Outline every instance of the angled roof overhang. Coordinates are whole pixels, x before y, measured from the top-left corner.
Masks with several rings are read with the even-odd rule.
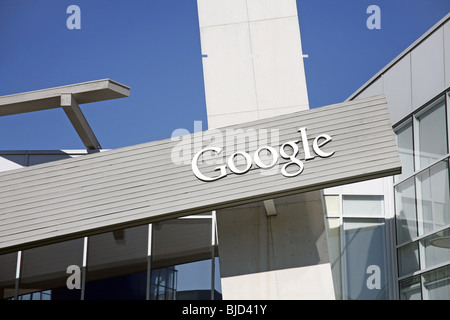
[[[0,116],[5,116],[57,108],[62,107],[88,150],[96,150],[102,148],[78,105],[82,104],[120,98],[129,96],[130,88],[113,80],[107,79],[98,80],[34,91],[4,96],[0,96]]]
[[[0,253],[122,228],[259,201],[397,174],[401,173],[401,165],[385,99],[382,95],[241,124],[169,139],[132,146],[0,173]],[[239,160],[246,159],[243,164],[235,163]]]

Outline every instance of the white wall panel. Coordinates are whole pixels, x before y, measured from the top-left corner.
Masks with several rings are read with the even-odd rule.
[[[308,109],[308,103],[306,83],[300,39],[300,35],[297,16],[287,18],[267,20],[255,22],[250,22],[252,49],[254,57],[254,65],[258,105],[259,110],[298,106],[298,111]]]
[[[226,126],[239,124],[239,123],[251,121],[255,119],[259,119],[260,112],[258,110],[254,110],[256,111],[230,113],[218,115],[208,115],[208,128],[221,128]]]
[[[205,88],[205,92],[208,115],[214,116],[219,114],[254,111],[257,111],[257,105],[252,58],[252,51],[250,40],[249,27],[247,23],[241,23],[221,26],[205,28],[200,29],[201,35],[202,53],[208,56],[203,61]]]
[[[383,78],[379,77],[377,80],[372,83],[359,94],[356,98],[357,99],[362,99],[374,96],[383,94]]]
[[[409,53],[401,59],[383,75],[384,92],[388,105],[392,124],[394,124],[412,112],[411,71],[411,55]]]
[[[242,22],[247,21],[248,17],[246,1],[244,0],[229,0],[225,1],[221,0],[197,0],[199,23],[200,28],[227,24],[238,23]]]
[[[445,64],[445,84],[446,88],[450,88],[450,21],[449,21],[443,26],[444,38],[444,44]]]
[[[287,17],[297,16],[297,8],[295,0],[247,0],[248,12],[249,21],[254,21]]]
[[[414,49],[411,53],[412,77],[412,102],[414,110],[420,107],[432,98],[444,90],[445,86],[444,81],[444,39],[443,28],[439,28]]]

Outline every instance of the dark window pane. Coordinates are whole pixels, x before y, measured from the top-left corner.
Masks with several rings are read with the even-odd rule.
[[[79,267],[80,272],[82,267],[83,247],[84,239],[78,239],[74,240],[58,243],[22,251],[21,270],[19,288],[19,294],[21,299],[40,300],[65,300],[80,299],[81,295],[81,289],[76,289],[68,290],[66,282],[72,273],[67,273],[68,267],[73,265]]]
[[[0,255],[0,299],[9,299],[14,297],[15,283],[16,274],[17,252],[8,254]]]
[[[150,300],[211,300],[211,274],[212,270],[211,259],[194,262],[152,270],[151,277],[151,289]],[[215,301],[222,298],[220,285],[215,285],[214,296]],[[216,277],[215,281],[221,280]]]
[[[211,239],[212,219],[204,218],[183,218],[164,221],[153,224],[153,238],[152,261],[152,268],[157,268],[169,266],[211,258]]]
[[[146,298],[146,281],[147,259],[148,235],[148,225],[119,230],[89,237],[85,296],[85,300],[119,299],[122,300],[142,300]]]

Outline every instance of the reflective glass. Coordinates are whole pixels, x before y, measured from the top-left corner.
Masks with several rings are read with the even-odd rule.
[[[403,276],[414,272],[420,270],[418,242],[414,242],[407,245],[403,246],[398,249],[398,260],[399,276]]]
[[[450,265],[433,271],[428,272],[423,275],[424,280],[423,285],[423,295],[424,299],[431,300],[450,300]]]
[[[345,259],[346,291],[346,299],[373,300],[384,299],[388,299],[388,292],[386,256],[385,231],[384,219],[353,219],[344,219],[344,236],[345,244],[344,255]]]
[[[177,274],[178,270],[173,266],[168,267],[155,269],[154,268],[151,272],[150,300],[176,300],[176,295],[177,281],[178,277]]]
[[[163,221],[153,224],[153,241],[151,287],[151,299],[174,299],[179,300],[190,299],[211,300],[212,275],[213,269],[211,258],[213,254],[212,239],[212,219],[199,216],[190,217]],[[214,276],[215,298],[220,299],[221,295],[218,259],[214,259]],[[215,249],[214,256],[217,253]]]
[[[70,290],[67,285],[68,278],[73,275],[79,279],[81,284],[81,277],[84,241],[82,238],[69,241],[57,243],[22,251],[20,280],[19,285],[19,299],[28,300],[79,300],[81,297],[81,289],[74,288]],[[68,272],[69,266],[73,266],[80,272]]]
[[[416,154],[418,155],[419,168],[417,169],[423,168],[442,157],[443,155],[447,154],[447,137],[446,122],[445,99],[441,98],[430,107],[423,112],[416,116],[418,124],[417,128],[419,133],[414,136],[418,139]]]
[[[399,299],[402,300],[420,300],[422,299],[421,288],[421,280],[420,276],[417,276],[409,278],[400,281],[399,286]]]
[[[17,258],[17,252],[1,255],[0,256],[0,300],[5,299],[10,299],[14,297],[15,291],[16,268]]]
[[[416,203],[416,197],[415,190],[414,177],[413,177],[399,184],[395,188],[395,195],[396,217],[397,239],[397,243],[400,244],[404,242],[411,241],[415,237],[417,237]]]
[[[212,270],[211,259],[156,269],[152,269],[151,276],[150,300],[211,300],[211,290],[212,286],[211,279],[211,274]],[[215,284],[219,279],[219,284],[215,285],[214,296],[215,299],[221,299],[220,280],[215,274]]]
[[[413,138],[412,121],[408,119],[407,124],[402,125],[397,131],[396,129],[397,144],[400,158],[402,166],[402,174],[395,176],[395,180],[398,181],[403,179],[414,172],[414,159],[413,142]]]
[[[424,259],[422,268],[426,268],[434,266],[442,263],[446,263],[446,262],[450,263],[450,248],[442,247],[437,246],[433,244],[433,240],[438,239],[442,237],[450,237],[450,229],[447,229],[436,233],[421,240],[423,244],[424,248]]]
[[[450,199],[449,184],[448,161],[441,161],[417,175],[417,179],[416,183],[418,196],[417,205],[419,228],[419,235],[430,232],[445,225],[450,224]]]
[[[147,260],[148,248],[148,225],[114,231],[89,237],[88,242],[88,247],[85,300],[142,300],[146,299]]]
[[[183,218],[181,219],[175,219],[158,222],[153,224],[152,257],[152,268],[158,268],[191,262],[211,258],[211,246],[212,218]]]

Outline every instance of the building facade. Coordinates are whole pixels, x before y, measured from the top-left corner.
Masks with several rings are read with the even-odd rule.
[[[236,174],[225,177],[218,188],[187,176],[184,169],[170,168],[171,175],[163,175],[168,157],[164,152],[180,145],[174,140],[99,152],[99,144],[78,108],[84,93],[75,92],[65,105],[66,90],[53,107],[62,106],[85,143],[88,151],[0,151],[1,208],[0,295],[2,299],[27,300],[81,300],[287,299],[450,299],[450,250],[444,246],[450,231],[449,184],[450,14],[445,17],[344,102],[321,110],[309,110],[295,1],[284,1],[282,6],[269,1],[209,1],[198,0],[208,118],[209,136],[222,128],[247,129],[244,142],[234,142],[235,147],[245,146],[255,138],[259,143],[248,148],[259,149],[261,140],[282,143],[295,137],[283,131],[268,138],[248,137],[248,128],[283,128],[296,119],[305,119],[310,134],[325,133],[315,129],[322,122],[333,125],[333,143],[362,129],[359,139],[350,140],[354,145],[336,143],[333,150],[346,156],[340,160],[333,155],[319,156],[330,150],[312,137],[316,158],[305,164],[303,176],[314,188],[271,175],[264,176],[235,167]],[[121,87],[109,80],[106,88],[86,88],[101,96],[97,101],[126,96]],[[391,127],[395,133],[402,169],[399,175],[390,142]],[[342,177],[332,161],[340,169],[345,162],[353,171]],[[4,97],[0,104],[10,105],[14,97]],[[388,114],[377,107],[386,103]],[[304,144],[302,158],[309,158]],[[154,158],[156,168],[145,162]],[[339,128],[338,111],[344,117]]]
[[[386,97],[392,125],[396,135],[402,164],[402,173],[393,177],[354,185],[348,185],[325,190],[325,197],[327,204],[327,218],[332,246],[333,268],[337,295],[347,299],[367,298],[412,299],[450,299],[449,263],[450,253],[448,242],[450,214],[449,207],[449,182],[448,159],[450,66],[450,16],[448,14],[351,96],[348,101],[381,94]],[[368,290],[363,280],[368,267],[375,265],[382,271],[381,291]],[[355,270],[361,275],[359,279],[354,277]]]

